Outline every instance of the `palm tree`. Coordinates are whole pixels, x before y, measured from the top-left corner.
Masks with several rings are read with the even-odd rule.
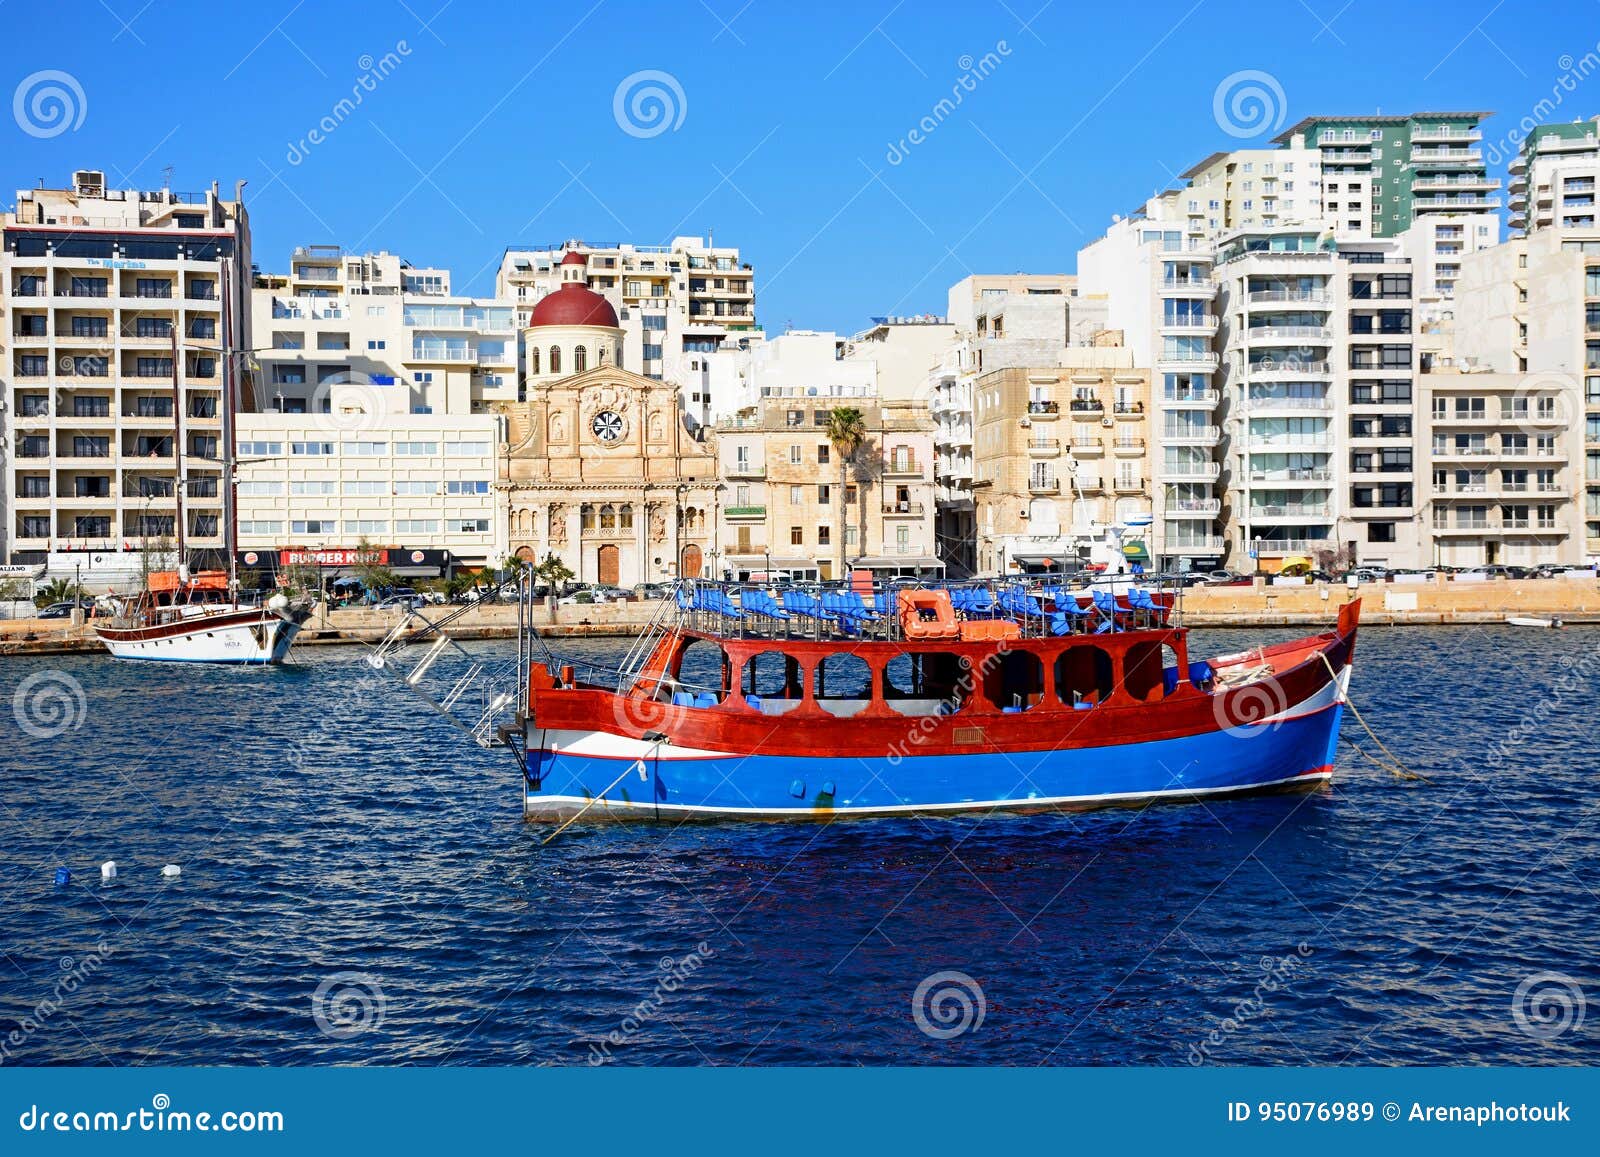
[[[845,550],[847,471],[866,438],[867,432],[864,416],[858,408],[839,406],[830,410],[826,426],[826,434],[838,458],[839,468],[838,532],[838,578],[845,577]]]
[[[552,552],[547,554],[546,560],[530,568],[533,576],[547,585],[547,602],[553,613],[561,586],[575,577],[574,573],[563,560]]]

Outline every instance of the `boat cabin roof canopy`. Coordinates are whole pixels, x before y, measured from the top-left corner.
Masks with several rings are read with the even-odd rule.
[[[148,588],[153,594],[173,593],[185,588],[195,591],[226,591],[228,587],[227,573],[220,571],[204,571],[193,574],[187,584],[182,582],[179,572],[173,571],[151,572],[148,578]]]

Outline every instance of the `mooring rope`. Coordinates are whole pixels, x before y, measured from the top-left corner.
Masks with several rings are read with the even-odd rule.
[[[1353,716],[1386,758],[1382,759],[1366,751],[1358,744],[1351,742],[1353,748],[1376,766],[1388,771],[1398,778],[1433,783],[1431,779],[1423,774],[1410,771],[1383,742],[1362,715],[1340,685],[1339,698],[1350,710]],[[1319,652],[1319,658],[1338,687],[1338,677],[1327,657],[1325,652]]]

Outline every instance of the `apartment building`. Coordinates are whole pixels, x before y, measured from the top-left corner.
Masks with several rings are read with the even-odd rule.
[[[1600,557],[1600,229],[1547,224],[1466,262],[1456,306],[1453,359],[1421,380],[1429,389],[1430,446],[1434,457],[1433,508],[1427,525],[1434,533],[1441,562],[1576,562]]]
[[[0,547],[9,563],[48,564],[52,571],[91,573],[86,561],[137,552],[149,539],[175,539],[180,510],[190,562],[219,561],[229,503],[222,481],[226,430],[222,400],[225,349],[251,346],[251,323],[241,273],[251,267],[249,218],[238,196],[224,200],[216,186],[200,194],[110,189],[100,171],[82,170],[66,188],[21,190],[3,221],[3,326],[0,330],[0,386],[5,400],[3,518]]]
[[[257,411],[240,422],[240,549],[266,559],[294,550],[337,561],[362,542],[426,554],[430,569],[491,563],[506,554],[505,527],[495,513],[496,448],[504,439],[497,411],[518,397],[516,317],[510,304],[452,295],[449,270],[415,267],[389,252],[350,254],[336,246],[303,246],[291,252],[288,272],[257,274],[252,299],[256,335],[268,340],[256,353]]]
[[[755,317],[755,271],[734,246],[717,246],[706,238],[682,236],[663,246],[620,242],[592,244],[578,239],[551,245],[509,247],[504,253],[497,277],[497,297],[514,305],[518,328],[526,328],[538,301],[562,286],[563,261],[572,253],[584,261],[583,284],[610,301],[623,331],[623,366],[644,376],[683,385],[686,414],[700,426],[714,420],[707,356],[726,347],[748,346],[758,333]]]
[[[1219,522],[1224,512],[1217,484],[1221,475],[1218,366],[1215,252],[1210,238],[1191,234],[1181,194],[1175,191],[1153,199],[1135,215],[1115,221],[1105,235],[1078,253],[1078,297],[1094,299],[1108,329],[1117,333],[1138,366],[1151,369],[1147,437],[1150,443],[1151,515],[1149,546],[1157,566],[1173,570],[1214,568],[1226,562],[1228,543]]]
[[[973,384],[973,481],[976,570],[999,575],[1070,569],[1095,559],[1095,544],[1112,544],[1128,562],[1151,562],[1142,531],[1128,532],[1129,523],[1149,514],[1149,370],[1134,368],[1131,350],[1112,347],[1057,350],[1057,365],[995,369],[978,375]]]
[[[1510,228],[1531,233],[1543,228],[1556,227],[1576,229],[1593,228],[1596,223],[1596,181],[1600,174],[1600,117],[1539,127],[1523,142],[1520,152],[1509,161],[1508,200]]]
[[[811,385],[766,385],[754,406],[718,422],[716,437],[719,473],[725,487],[719,536],[726,570],[736,576],[777,571],[812,579],[839,578],[841,556],[846,570],[864,567],[880,575],[934,576],[942,570],[934,545],[933,425],[924,408],[917,403],[887,404],[869,385],[834,382]],[[861,411],[868,434],[840,494],[838,452],[827,439],[828,416],[839,406]],[[838,540],[842,502],[844,523],[842,543]]]

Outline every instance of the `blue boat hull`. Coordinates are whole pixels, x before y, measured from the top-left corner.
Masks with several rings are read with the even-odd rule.
[[[1004,810],[1076,810],[1254,792],[1311,789],[1331,777],[1343,704],[1330,693],[1327,702],[1304,704],[1291,714],[1261,724],[1157,741],[1025,752],[825,759],[782,755],[693,753],[600,733],[529,731],[524,813],[531,819],[560,819],[582,812],[625,818],[736,818],[829,819],[840,816]]]

